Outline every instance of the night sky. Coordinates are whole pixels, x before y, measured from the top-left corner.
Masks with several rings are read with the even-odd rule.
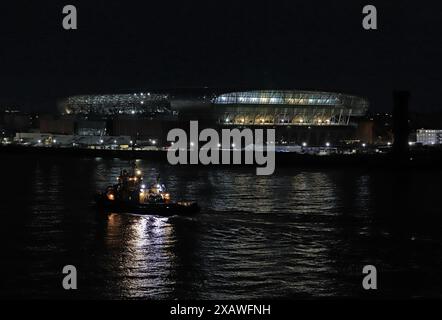
[[[0,103],[21,105],[34,110],[48,110],[53,107],[56,98],[77,93],[110,93],[137,88],[156,89],[197,88],[201,87],[247,89],[258,88],[327,90],[361,95],[370,99],[372,111],[389,111],[391,107],[391,94],[393,89],[409,89],[412,94],[411,107],[420,111],[442,111],[442,101],[437,97],[442,83],[442,4],[419,1],[315,1],[167,1],[65,1],[35,1],[31,4],[19,1],[0,2]],[[368,32],[362,28],[362,6],[373,3],[378,8],[378,30]],[[65,31],[62,27],[62,7],[72,3],[78,8],[78,30]]]

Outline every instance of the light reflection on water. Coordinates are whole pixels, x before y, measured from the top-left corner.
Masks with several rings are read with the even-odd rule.
[[[163,164],[138,161],[148,183],[160,175],[172,194],[177,198],[197,199],[203,209],[201,214],[191,218],[177,217],[166,218],[113,213],[101,214],[94,211],[92,197],[94,192],[114,183],[121,169],[128,166],[128,161],[99,159],[28,159],[8,157],[1,160],[14,176],[9,187],[3,189],[4,199],[0,204],[0,211],[12,213],[3,217],[7,230],[0,235],[4,245],[4,263],[0,266],[2,273],[15,275],[3,280],[1,296],[84,298],[138,298],[149,299],[200,298],[204,299],[267,298],[295,298],[302,297],[364,295],[360,285],[362,265],[373,264],[382,269],[385,282],[380,296],[440,296],[442,257],[441,222],[433,217],[440,213],[436,185],[442,176],[440,172],[416,172],[406,173],[357,170],[314,170],[278,169],[274,176],[256,176],[253,169],[235,168],[173,167]],[[76,265],[79,272],[79,290],[74,293],[61,290],[61,267],[67,264]],[[399,280],[411,272],[411,286],[403,286]],[[22,190],[18,199],[16,189]]]
[[[166,289],[165,291],[163,285],[166,279],[169,278],[172,267],[175,258],[173,252],[169,249],[174,245],[173,226],[168,223],[168,218],[156,217],[151,217],[110,213],[107,220],[107,227],[105,236],[107,249],[112,251],[121,248],[127,248],[119,259],[116,272],[126,275],[123,279],[122,286],[124,289],[123,296],[134,298],[142,298],[159,296],[168,294]]]

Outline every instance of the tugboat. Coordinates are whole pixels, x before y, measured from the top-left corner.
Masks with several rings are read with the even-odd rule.
[[[153,184],[148,187],[144,184],[142,173],[134,164],[131,170],[122,170],[118,178],[118,183],[112,186],[108,186],[104,191],[97,194],[95,200],[98,208],[102,210],[117,212],[126,212],[140,214],[170,216],[175,215],[191,215],[199,212],[200,208],[196,202],[192,201],[172,201],[169,193],[161,182],[159,176]]]

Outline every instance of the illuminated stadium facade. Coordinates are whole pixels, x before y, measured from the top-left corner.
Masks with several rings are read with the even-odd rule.
[[[354,96],[340,94],[336,93],[305,91],[249,91],[245,92],[236,92],[219,95],[213,101],[219,122],[228,125],[243,125],[252,126],[259,125],[286,126],[290,125],[295,126],[333,126],[337,125],[342,126],[349,125],[351,117],[357,117],[364,116],[368,108],[368,102],[364,99]]]
[[[271,127],[276,129],[277,140],[286,143],[300,144],[305,142],[314,145],[333,143],[354,139],[359,119],[365,115],[368,109],[368,100],[356,96],[329,92],[286,90],[254,90],[248,91],[198,95],[184,95],[165,93],[142,92],[121,94],[72,96],[65,99],[59,103],[60,111],[67,117],[78,119],[100,120],[106,123],[102,125],[108,134],[130,136],[136,139],[154,139],[165,144],[168,131],[173,127],[187,129],[190,120],[198,120],[201,128],[208,127],[217,129],[237,127]],[[81,126],[86,126],[82,121]]]

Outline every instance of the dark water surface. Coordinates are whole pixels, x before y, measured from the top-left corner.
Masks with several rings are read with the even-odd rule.
[[[175,166],[142,160],[137,163],[144,171],[146,181],[160,174],[174,197],[196,199],[203,208],[200,214],[192,218],[176,217],[168,218],[96,213],[92,199],[94,193],[115,181],[119,171],[129,162],[116,159],[90,159],[44,158],[3,155],[0,160],[2,171],[0,207],[1,229],[0,297],[49,298],[233,299],[242,298],[291,298],[369,296],[362,288],[362,267],[368,263],[378,267],[378,291],[373,295],[384,297],[442,297],[442,252],[441,191],[442,171],[370,171],[362,169],[324,169],[310,170],[278,168],[273,176],[256,176],[254,168],[218,168]],[[78,270],[78,291],[65,291],[62,287],[62,267],[73,264]]]

